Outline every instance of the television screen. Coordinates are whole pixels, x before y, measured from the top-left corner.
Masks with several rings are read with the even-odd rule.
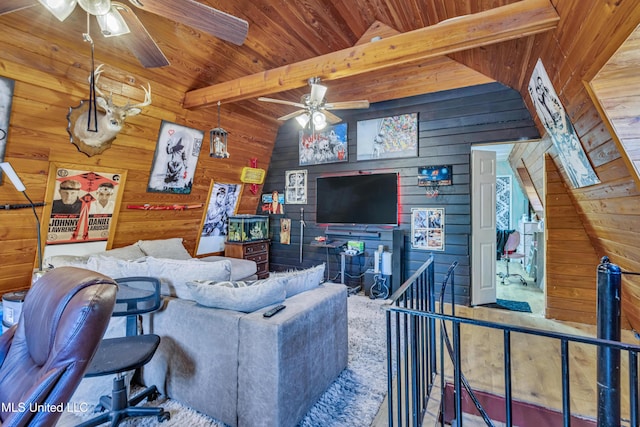
[[[452,185],[452,165],[438,165],[436,166],[424,166],[418,168],[418,185],[421,186],[448,185]]]
[[[344,176],[318,177],[316,183],[316,222],[330,224],[398,225],[398,173],[383,173],[381,174],[367,174]]]

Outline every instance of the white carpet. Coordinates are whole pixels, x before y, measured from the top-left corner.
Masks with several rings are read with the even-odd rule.
[[[386,300],[373,300],[360,294],[348,297],[349,347],[349,357],[348,366],[309,411],[299,425],[303,427],[366,427],[370,426],[386,394],[387,388],[386,363],[386,345],[385,316],[382,307]],[[160,398],[148,406],[161,406],[171,413],[171,420],[160,423],[154,417],[130,419],[120,426],[161,427],[179,426],[200,427],[225,427],[224,424],[190,409],[173,400]],[[57,427],[70,426],[82,421],[66,412]]]

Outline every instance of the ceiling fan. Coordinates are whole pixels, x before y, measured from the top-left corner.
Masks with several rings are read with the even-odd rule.
[[[109,0],[2,0],[0,7],[0,15],[20,10],[41,4],[62,22],[74,11],[76,4],[89,14],[95,16],[103,35],[107,37],[120,36],[145,68],[151,68],[169,65],[168,60],[131,9],[125,4]],[[194,0],[128,0],[131,4],[137,8],[159,15],[207,33],[226,41],[239,45],[243,44],[248,32],[248,22]]]
[[[324,128],[328,122],[332,124],[339,123],[342,119],[327,110],[350,109],[360,109],[369,108],[369,101],[365,100],[337,102],[330,103],[326,101],[325,96],[327,90],[326,86],[320,84],[320,77],[312,77],[307,81],[311,89],[310,93],[302,96],[300,102],[295,102],[277,99],[261,97],[257,100],[262,101],[294,106],[301,109],[278,118],[278,120],[285,121],[295,117],[301,127],[305,128],[309,125],[315,130],[320,130]]]

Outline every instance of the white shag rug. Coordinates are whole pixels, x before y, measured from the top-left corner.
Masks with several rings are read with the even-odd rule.
[[[348,318],[349,352],[348,366],[308,412],[300,423],[299,427],[369,427],[374,419],[387,392],[386,355],[386,328],[385,312],[382,306],[387,300],[373,300],[363,295],[353,295],[348,298]],[[135,418],[123,422],[120,426],[161,427],[183,426],[196,427],[226,427],[226,425],[191,409],[174,400],[161,398],[142,406],[161,406],[171,414],[171,419],[160,424],[155,417]],[[71,414],[65,413],[56,427],[72,426],[93,417],[86,414],[81,418]]]

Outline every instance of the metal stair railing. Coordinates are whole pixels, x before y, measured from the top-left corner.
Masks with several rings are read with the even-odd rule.
[[[511,339],[513,333],[544,337],[555,340],[560,344],[562,395],[561,413],[563,426],[570,427],[572,415],[570,401],[570,357],[569,344],[581,344],[609,352],[625,352],[628,358],[628,401],[629,413],[624,415],[624,422],[632,426],[638,426],[638,356],[640,346],[606,339],[587,337],[455,316],[453,293],[453,273],[451,268],[451,289],[452,315],[437,313],[434,273],[434,260],[432,255],[390,298],[390,302],[386,307],[388,395],[388,426],[421,426],[436,376],[440,374],[441,381],[440,402],[444,402],[444,371],[445,361],[444,352],[447,345],[444,333],[437,334],[436,321],[440,321],[443,329],[447,323],[453,336],[452,355],[454,402],[457,426],[463,426],[461,397],[464,379],[461,367],[461,324],[472,327],[502,331],[504,376],[503,386],[505,426],[513,426],[512,368]],[[599,421],[597,425],[609,427],[610,421]],[[617,408],[612,408],[611,413],[620,414],[620,401]],[[444,426],[444,417],[440,417],[440,425]],[[443,290],[448,278],[448,274],[443,283]],[[488,426],[493,421],[485,419]]]

